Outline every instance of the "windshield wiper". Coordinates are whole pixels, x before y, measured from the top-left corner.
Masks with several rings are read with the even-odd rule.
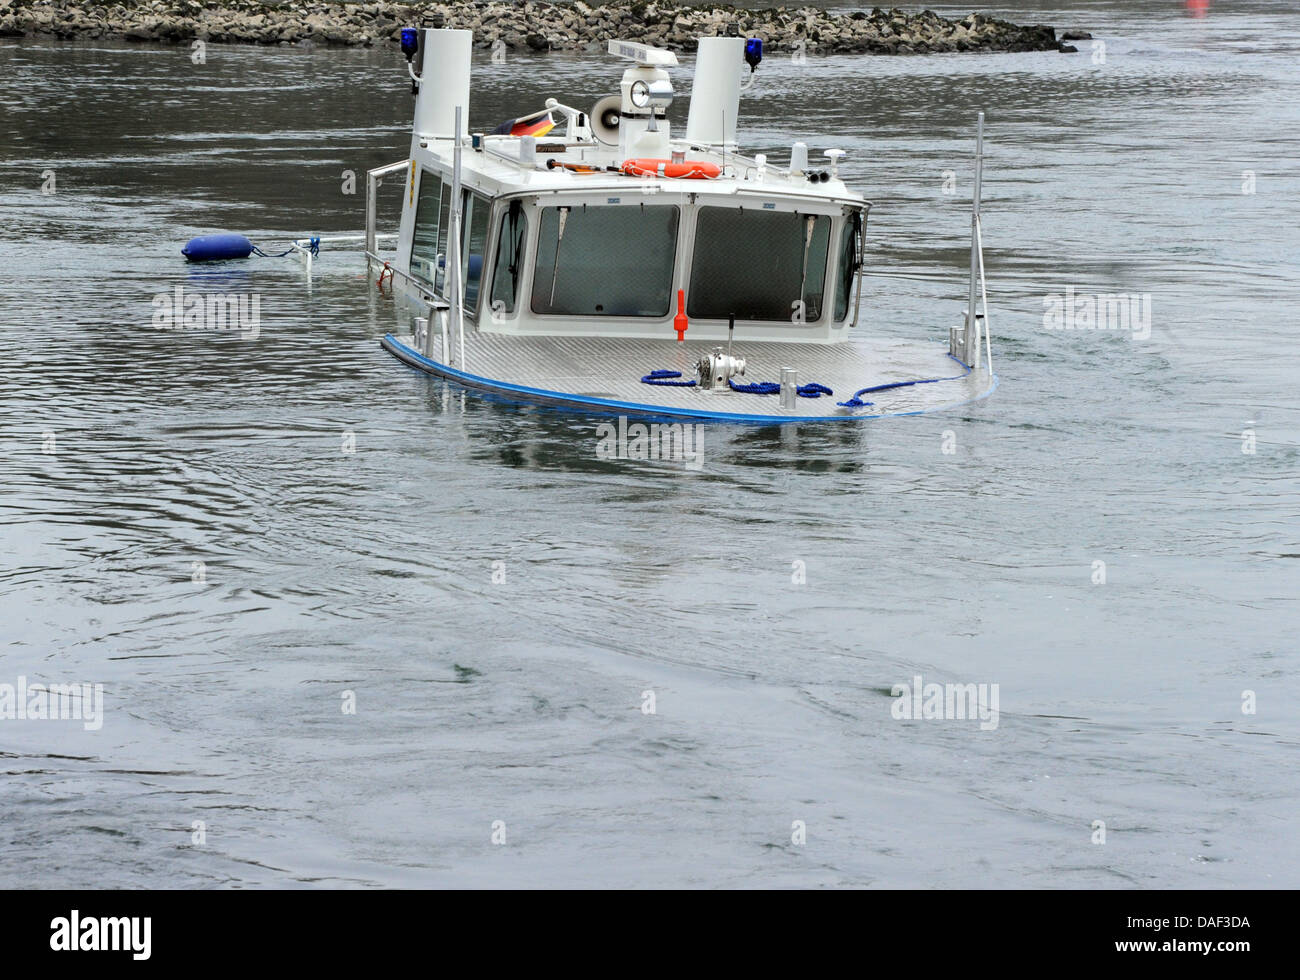
[[[553,271],[549,305],[552,309],[554,306],[554,298],[558,273],[558,257],[561,243],[563,238],[568,216],[571,208],[566,206],[559,208],[559,221],[557,238],[553,261]]]

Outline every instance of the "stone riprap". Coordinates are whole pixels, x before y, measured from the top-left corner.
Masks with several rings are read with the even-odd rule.
[[[696,37],[734,34],[761,38],[772,52],[900,54],[1061,50],[1052,26],[1020,26],[975,12],[960,20],[948,20],[928,11],[910,14],[897,9],[834,14],[813,7],[752,9],[722,5],[692,6],[642,0],[616,0],[607,4],[494,1],[412,4],[384,3],[262,2],[258,0],[0,0],[0,37],[117,38],[139,41],[275,44],[371,45],[395,41],[402,26],[447,27],[474,30],[477,45],[517,50],[595,51],[614,38],[636,40],[676,50],[694,51]]]

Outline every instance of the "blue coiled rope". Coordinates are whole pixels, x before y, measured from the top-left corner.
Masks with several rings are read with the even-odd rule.
[[[698,385],[696,380],[678,381],[673,379],[682,378],[681,372],[664,369],[656,369],[641,378],[641,382],[648,385],[688,387]],[[781,384],[774,382],[759,382],[748,384],[736,384],[733,379],[728,381],[731,389],[739,393],[764,395],[779,394]],[[797,388],[797,393],[800,397],[815,398],[825,395],[833,395],[833,391],[829,387],[816,383],[810,383]]]
[[[729,385],[732,390],[740,393],[766,395],[779,394],[781,389],[780,383],[774,382],[759,382],[743,384],[738,384],[729,379]],[[822,395],[833,395],[832,389],[818,383],[811,383],[804,385],[798,386],[796,390],[799,397],[810,398],[816,398]]]
[[[779,394],[780,388],[780,384],[773,382],[759,382],[743,384],[738,384],[729,379],[728,384],[732,390],[740,393],[766,395]]]
[[[698,383],[694,380],[684,381],[668,380],[682,377],[681,372],[662,369],[657,369],[642,377],[641,382],[648,385],[690,387]]]
[[[954,378],[937,378],[935,379],[925,379],[891,383],[874,386],[861,389],[846,401],[837,403],[840,407],[866,407],[871,406],[875,403],[861,401],[861,395],[865,394],[928,383],[934,383],[946,380],[954,380]]]
[[[832,389],[819,383],[810,383],[797,388],[797,393],[800,397],[815,398],[822,395],[833,396],[834,393]]]
[[[936,383],[951,380],[959,380],[969,375],[971,371],[970,367],[952,355],[947,355],[955,360],[967,371],[962,375],[943,378],[923,379],[888,383],[864,388],[859,390],[850,398],[846,401],[837,403],[840,407],[869,407],[875,403],[861,401],[862,394],[872,393],[928,383]]]
[[[642,385],[661,385],[665,387],[694,387],[698,381],[672,381],[672,378],[681,378],[681,370],[667,370],[660,367],[641,378]],[[727,380],[732,390],[744,395],[781,395],[781,386],[774,381],[756,381],[751,385],[738,385],[735,381]],[[833,391],[825,385],[819,385],[815,381],[805,385],[800,385],[797,390],[801,398],[819,398],[823,395],[834,395]]]
[[[862,388],[846,401],[836,403],[841,407],[871,407],[875,403],[861,400],[861,395],[918,385],[960,379],[969,374],[971,368],[949,353],[966,371],[963,375],[942,378],[922,379],[888,383]],[[663,369],[657,369],[642,377],[640,382],[650,385],[687,387],[698,385],[695,380],[681,381],[672,379],[682,378],[681,372]],[[779,383],[770,381],[739,384],[729,379],[728,383],[732,391],[745,394],[771,395],[780,393],[781,387]],[[816,398],[824,395],[833,397],[833,389],[814,382],[799,386],[796,390],[799,397]]]

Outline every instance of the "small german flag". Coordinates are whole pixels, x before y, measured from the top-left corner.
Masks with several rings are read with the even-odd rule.
[[[492,131],[492,135],[529,136],[540,137],[551,131],[556,125],[549,109],[544,109],[532,114],[514,119],[501,124]]]

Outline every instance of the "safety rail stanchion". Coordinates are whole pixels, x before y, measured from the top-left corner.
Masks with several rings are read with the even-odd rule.
[[[980,284],[982,303],[982,330],[984,337],[987,370],[992,374],[991,341],[986,283],[982,245],[982,221],[976,221],[976,236],[978,249]]]
[[[446,263],[447,267],[447,299],[456,318],[458,347],[456,366],[465,371],[464,356],[464,321],[463,310],[461,253],[463,226],[462,175],[462,107],[456,105],[454,115],[454,140],[452,174],[452,198],[450,210],[451,220]]]
[[[971,228],[970,279],[963,348],[963,352],[972,370],[978,370],[980,358],[980,340],[976,305],[981,259],[979,248],[979,230],[983,153],[983,136],[984,114],[981,110],[978,115],[977,127],[974,184],[972,201]]]

